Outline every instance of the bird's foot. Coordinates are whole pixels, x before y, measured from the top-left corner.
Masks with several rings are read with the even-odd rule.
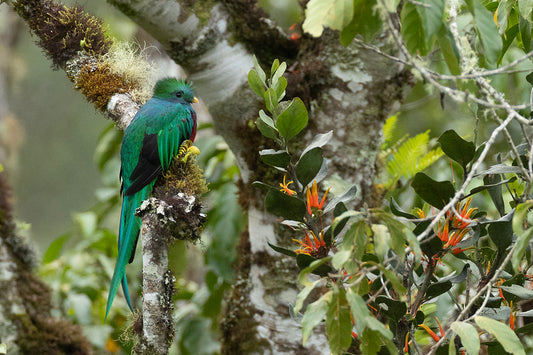
[[[196,146],[192,145],[192,141],[188,140],[185,140],[181,145],[179,149],[178,156],[178,158],[182,160],[185,164],[189,158],[189,157],[193,157],[194,158],[200,154],[200,151]]]

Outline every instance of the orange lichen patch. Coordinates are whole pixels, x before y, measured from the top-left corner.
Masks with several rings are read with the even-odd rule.
[[[92,65],[87,65],[83,66],[78,75],[76,82],[76,88],[80,90],[86,97],[89,101],[93,103],[98,110],[105,110],[110,99],[115,94],[130,91],[131,87],[122,76],[112,72],[106,64],[97,64],[96,66]]]

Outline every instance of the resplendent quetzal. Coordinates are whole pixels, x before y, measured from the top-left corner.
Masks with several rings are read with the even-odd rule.
[[[190,104],[197,102],[189,83],[171,78],[167,78],[158,81],[155,86],[153,96],[137,113],[125,131],[121,147],[121,175],[122,182],[121,191],[123,199],[118,241],[118,256],[115,266],[107,302],[106,313],[106,320],[120,282],[122,285],[123,291],[129,307],[133,311],[128,289],[125,271],[126,263],[132,263],[141,225],[141,219],[134,215],[135,211],[150,194],[158,176],[169,168],[173,157],[178,154],[180,145],[186,140],[194,140],[196,133],[196,114]]]

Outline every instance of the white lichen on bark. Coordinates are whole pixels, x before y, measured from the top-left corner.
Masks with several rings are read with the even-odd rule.
[[[17,293],[18,288],[16,287],[17,265],[9,253],[7,246],[0,237],[0,288],[3,294],[1,298],[0,307],[0,333],[2,336],[0,342],[8,344],[9,354],[18,354],[19,350],[16,344],[18,337],[17,327],[13,324],[12,320],[8,318],[8,315],[14,315],[24,313],[24,306],[20,303],[22,299]]]

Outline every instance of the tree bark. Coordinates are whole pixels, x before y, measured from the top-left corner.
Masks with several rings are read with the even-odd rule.
[[[375,159],[381,143],[381,131],[385,119],[399,108],[409,77],[401,68],[375,53],[359,48],[353,44],[345,48],[340,45],[337,32],[327,31],[319,40],[305,36],[300,41],[292,41],[257,5],[256,1],[196,1],[192,6],[190,2],[111,0],[113,4],[138,23],[161,43],[171,58],[183,67],[194,84],[196,92],[208,106],[218,132],[223,135],[236,157],[241,173],[242,182],[239,187],[244,209],[248,212],[248,231],[242,235],[238,248],[237,281],[228,300],[225,316],[222,321],[223,353],[321,354],[329,352],[324,334],[316,332],[307,343],[305,349],[301,344],[301,330],[297,321],[289,318],[289,305],[294,302],[299,288],[295,281],[298,271],[294,263],[274,252],[267,246],[267,241],[286,246],[290,244],[291,236],[281,229],[273,217],[265,213],[262,205],[263,195],[249,184],[256,180],[264,181],[270,170],[259,162],[258,151],[268,144],[250,122],[255,121],[261,104],[247,84],[247,73],[252,67],[252,54],[256,55],[265,68],[269,68],[274,57],[288,62],[288,98],[299,96],[304,100],[311,115],[308,130],[301,138],[305,142],[317,133],[334,130],[334,138],[326,150],[330,174],[338,174],[341,178],[358,186],[358,203],[374,204],[372,192],[372,178],[375,172]],[[386,47],[386,37],[382,36],[374,43],[381,48]]]
[[[324,332],[316,330],[303,348],[299,322],[291,319],[288,311],[299,289],[296,279],[298,269],[293,261],[274,253],[267,245],[267,241],[290,248],[292,235],[281,227],[272,216],[263,211],[263,194],[250,185],[257,179],[277,186],[280,177],[259,161],[258,151],[271,145],[253,125],[262,103],[247,85],[247,75],[252,66],[253,53],[264,67],[269,68],[274,57],[287,62],[287,98],[298,96],[305,102],[310,114],[310,124],[293,149],[301,148],[317,133],[334,130],[334,140],[326,148],[330,176],[335,174],[358,187],[357,204],[375,204],[376,200],[372,192],[372,181],[375,171],[375,159],[381,143],[381,130],[385,119],[397,109],[409,84],[408,76],[398,65],[353,44],[345,48],[339,44],[338,33],[327,31],[318,39],[306,36],[294,41],[261,10],[253,0],[220,1],[126,0],[109,0],[112,4],[129,16],[161,43],[169,56],[182,66],[194,83],[196,92],[207,105],[217,130],[225,139],[236,157],[242,180],[239,184],[241,205],[248,214],[248,231],[242,234],[238,247],[237,280],[228,299],[222,323],[224,353],[320,354],[329,352]],[[116,96],[123,88],[119,79],[112,98],[103,100],[107,106],[97,106],[110,114],[123,128],[135,112],[136,106],[128,95]],[[69,65],[80,63],[92,69],[95,63],[85,57],[75,58],[77,51],[71,51],[67,60],[62,56],[52,58],[56,64],[62,67],[75,79]],[[387,36],[377,37],[375,45],[387,52]],[[26,19],[33,14],[18,6],[21,16]],[[97,50],[105,53],[106,44],[102,41]]]
[[[51,289],[38,279],[33,272],[35,265],[35,255],[33,249],[17,234],[12,212],[11,192],[7,180],[7,174],[13,174],[17,145],[20,144],[21,132],[18,123],[10,112],[6,97],[9,68],[11,61],[9,48],[16,45],[17,33],[21,23],[5,8],[0,8],[0,80],[0,163],[5,171],[0,172],[0,327],[0,342],[7,345],[7,354],[92,354],[92,347],[83,335],[80,327],[69,322],[52,316]]]

